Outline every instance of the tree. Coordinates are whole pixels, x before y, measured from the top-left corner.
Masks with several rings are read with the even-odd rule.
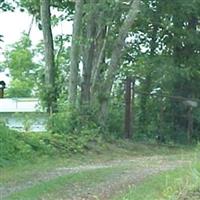
[[[192,138],[199,129],[199,107],[195,108],[191,113],[183,101],[199,98],[199,79],[198,75],[199,71],[199,8],[200,6],[198,1],[176,0],[175,3],[170,1],[166,2],[161,0],[125,0],[121,1],[111,0],[84,0],[70,1],[66,0],[62,1],[57,0],[48,2],[47,8],[48,12],[46,17],[39,16],[39,0],[35,1],[21,0],[21,5],[27,9],[37,18],[37,22],[40,24],[42,18],[42,25],[43,31],[46,30],[43,26],[48,23],[48,32],[51,32],[50,20],[52,24],[58,23],[62,20],[73,20],[73,31],[71,43],[71,48],[66,48],[64,42],[65,35],[59,38],[49,36],[52,45],[47,49],[51,49],[51,55],[47,61],[51,61],[55,73],[53,77],[55,83],[49,87],[56,86],[58,92],[62,91],[63,102],[66,106],[68,102],[74,107],[78,108],[83,119],[90,119],[89,116],[95,116],[96,123],[102,128],[113,127],[114,122],[120,122],[117,126],[121,131],[123,126],[122,121],[124,101],[122,97],[124,94],[123,82],[126,76],[134,77],[135,81],[134,89],[136,94],[134,101],[134,114],[135,130],[142,137],[155,137],[155,134],[164,134],[170,139],[178,138],[179,142],[188,130]],[[50,13],[50,7],[62,11],[60,19],[52,20]],[[71,50],[70,55],[70,65],[68,61],[69,50]],[[51,94],[55,94],[55,92],[48,92],[47,98]],[[61,48],[57,46],[54,50],[54,44],[59,44]],[[44,76],[52,74],[46,71]],[[109,113],[113,120],[107,117]],[[180,8],[182,12],[177,12]],[[48,22],[43,21],[48,18]]]
[[[56,96],[55,81],[56,73],[54,55],[54,48],[52,32],[51,27],[51,20],[50,5],[50,1],[48,0],[40,0],[40,11],[42,27],[44,42],[45,52],[45,83],[46,95],[47,109],[48,113],[54,113],[56,110]]]
[[[4,68],[9,68],[11,79],[10,87],[8,88],[7,95],[11,97],[28,97],[33,96],[37,89],[37,74],[38,66],[33,60],[34,56],[34,52],[32,48],[31,47],[31,42],[29,38],[26,34],[23,34],[22,38],[17,42],[12,45],[9,48],[5,53],[5,57],[6,59],[3,63]]]
[[[69,101],[71,105],[75,106],[77,101],[77,92],[78,78],[78,74],[80,58],[79,52],[80,50],[80,42],[81,34],[82,20],[83,8],[84,0],[77,0],[76,2],[74,20],[73,27],[73,31],[71,49],[71,53],[70,58],[71,62],[70,67],[69,86]]]
[[[198,23],[199,25],[198,19],[200,15],[199,9],[200,5],[199,1],[193,1],[191,4],[187,1],[177,1],[176,5],[169,4],[172,8],[167,13],[172,16],[172,25],[170,28],[170,42],[167,44],[171,54],[173,55],[173,80],[172,85],[171,92],[173,96],[182,96],[189,99],[194,98],[199,98],[199,91],[195,88],[199,86],[196,75],[200,69],[198,53],[197,53],[200,46],[199,38]],[[190,108],[189,108],[182,103],[176,101],[171,103],[171,108],[173,123],[172,125],[174,134],[173,137],[175,140],[181,133],[183,138],[187,138],[187,132],[188,126],[191,117],[184,117]],[[181,9],[183,11],[177,14],[177,10]]]
[[[120,60],[127,36],[130,29],[134,23],[140,9],[140,0],[136,0],[131,3],[131,7],[126,15],[125,19],[121,21],[121,27],[115,27],[116,36],[115,34],[114,38],[111,32],[107,33],[107,29],[111,29],[113,24],[106,25],[107,21],[103,22],[105,11],[106,13],[108,8],[112,12],[116,12],[111,10],[113,5],[117,7],[122,5],[112,2],[88,1],[85,6],[88,10],[87,14],[84,19],[84,25],[85,25],[82,29],[82,37],[87,38],[84,42],[82,48],[82,53],[77,59],[82,56],[83,60],[83,68],[81,88],[81,101],[83,106],[90,105],[92,99],[96,99],[100,106],[99,118],[103,121],[106,120],[106,113],[109,97],[114,80],[118,69],[120,65]],[[99,85],[98,83],[100,74],[101,72],[102,82],[101,87],[91,88],[95,85]],[[105,45],[104,41],[108,43],[108,38],[112,38],[107,45],[110,45],[109,49],[110,53],[105,49]],[[110,59],[110,64],[105,63],[102,61],[106,59]],[[101,70],[103,64],[107,65],[106,69]],[[91,95],[91,89],[93,89],[93,93]],[[103,94],[99,91],[101,90],[105,93]],[[104,95],[104,98],[99,97]],[[109,8],[106,7],[108,4]],[[79,1],[75,2],[78,3]]]

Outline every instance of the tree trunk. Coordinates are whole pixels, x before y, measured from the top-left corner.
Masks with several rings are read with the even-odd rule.
[[[133,78],[132,81],[132,102],[131,100],[132,106],[132,138],[134,136],[135,130],[135,78]]]
[[[77,0],[76,2],[73,29],[72,41],[71,48],[71,53],[70,58],[71,62],[70,67],[69,86],[69,101],[72,106],[75,106],[77,101],[77,94],[78,76],[78,71],[80,59],[79,51],[80,49],[80,40],[81,32],[82,18],[83,10],[84,0]]]
[[[45,87],[47,95],[47,107],[48,113],[52,113],[56,111],[56,99],[55,80],[55,72],[56,74],[54,59],[54,49],[52,32],[51,27],[51,21],[50,4],[50,0],[40,0],[40,11],[42,26],[43,36],[44,40],[45,52],[45,66],[46,64],[45,71]]]
[[[140,100],[140,104],[141,114],[139,118],[139,124],[140,132],[144,134],[147,134],[148,129],[147,124],[148,119],[147,116],[148,118],[147,110],[147,106],[148,102],[151,89],[152,76],[150,72],[149,72],[146,77],[146,78],[143,83],[143,91],[145,93],[141,95]]]
[[[91,84],[92,82],[91,88],[91,90],[92,98],[98,90],[99,83],[101,78],[101,75],[103,71],[103,64],[105,64],[105,52],[107,40],[108,28],[109,27],[105,26],[102,28],[103,24],[100,28],[99,32],[99,36],[98,43],[96,46],[96,51],[95,55],[96,59],[93,67],[91,79]],[[94,98],[95,100],[95,97]]]
[[[162,101],[162,97],[161,99],[159,111],[157,118],[157,125],[158,123],[157,128],[157,134],[156,132],[157,137],[160,137],[161,141],[162,139],[164,143],[165,139],[164,130],[164,106]]]
[[[91,92],[90,94],[91,86],[91,76],[94,62],[95,56],[95,46],[96,28],[96,10],[95,6],[96,2],[95,0],[91,0],[89,4],[90,5],[90,9],[91,11],[88,17],[87,23],[86,36],[86,44],[85,46],[83,56],[84,54],[83,65],[83,78],[81,86],[81,105],[86,106],[84,105],[88,106],[90,103]]]
[[[125,20],[120,29],[119,32],[118,38],[116,39],[114,43],[113,48],[110,65],[108,70],[105,82],[105,88],[107,88],[107,93],[110,94],[114,80],[115,76],[119,66],[120,66],[120,61],[122,53],[122,51],[125,45],[125,40],[128,35],[128,33],[130,30],[130,29],[134,23],[138,14],[140,10],[139,8],[140,6],[140,0],[134,0],[132,3],[132,4],[126,19]]]
[[[131,89],[132,81],[131,77],[127,77],[125,83],[125,111],[124,128],[124,136],[126,139],[130,139],[132,135],[132,100],[131,102],[132,97],[131,93],[132,93]]]
[[[189,145],[191,142],[191,140],[193,132],[193,113],[192,115],[193,111],[193,108],[190,106],[188,110],[188,121],[187,134],[187,138]]]
[[[114,43],[112,52],[110,64],[107,73],[106,72],[107,75],[103,84],[102,91],[104,93],[100,94],[103,96],[104,102],[102,105],[104,108],[103,110],[106,112],[108,111],[108,107],[109,99],[111,92],[116,73],[119,68],[120,64],[121,54],[122,56],[122,51],[125,45],[125,40],[128,35],[128,33],[135,21],[140,10],[140,0],[134,0],[131,5],[130,9],[126,18],[124,21],[124,22],[119,30],[119,33],[117,38]],[[108,114],[104,113],[104,117],[106,117],[102,120],[106,121],[107,119],[107,115]]]

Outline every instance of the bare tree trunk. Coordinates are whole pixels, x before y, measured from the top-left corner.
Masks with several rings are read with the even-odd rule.
[[[72,41],[71,48],[71,53],[70,58],[71,62],[70,67],[69,86],[69,100],[70,104],[74,106],[76,105],[77,98],[77,94],[78,76],[78,70],[80,59],[79,51],[80,49],[80,37],[81,33],[82,17],[83,10],[84,0],[77,0],[76,2],[73,29]]]
[[[135,130],[135,78],[133,78],[132,81],[132,102],[131,100],[132,106],[132,138],[134,136]]]
[[[126,19],[125,20],[119,31],[119,33],[118,37],[114,43],[113,48],[111,59],[111,62],[108,71],[105,83],[108,93],[112,92],[111,91],[112,87],[116,73],[117,70],[119,66],[123,48],[124,48],[125,44],[125,40],[128,35],[128,33],[130,30],[130,29],[134,23],[139,12],[140,0],[134,0],[132,3],[132,4]]]
[[[56,100],[55,81],[55,73],[54,52],[53,38],[52,34],[51,25],[51,21],[50,4],[50,0],[40,0],[40,11],[42,26],[43,36],[44,40],[45,52],[45,66],[46,64],[45,71],[45,87],[47,94],[47,105],[48,113],[52,113],[56,111]]]
[[[108,103],[109,97],[111,93],[112,88],[115,77],[115,76],[120,65],[120,61],[122,53],[122,51],[125,45],[125,40],[128,35],[128,33],[135,21],[140,10],[140,4],[141,0],[134,0],[131,5],[130,9],[126,18],[119,31],[118,37],[117,38],[114,43],[111,57],[111,61],[108,69],[107,74],[105,81],[103,85],[102,91],[104,96],[104,101],[102,104],[104,108],[103,110],[108,111],[108,110],[109,109],[104,107],[108,107]],[[107,115],[105,112],[104,114],[104,121],[106,121],[106,117]]]
[[[187,137],[188,143],[191,143],[191,140],[193,132],[193,113],[192,115],[193,111],[193,108],[190,106],[188,110],[188,122],[187,133]]]
[[[131,89],[132,81],[131,77],[127,77],[125,83],[125,111],[124,128],[124,136],[126,139],[130,139],[132,135],[132,100],[131,102],[132,97],[131,92],[132,94]]]
[[[97,89],[101,71],[102,71],[102,64],[104,64],[105,56],[105,50],[107,41],[108,27],[105,26],[102,30],[102,25],[99,30],[100,32],[98,36],[99,39],[98,42],[96,49],[96,55],[95,53],[97,59],[95,61],[93,68],[91,80],[92,85],[91,86],[91,92],[92,96],[95,95],[96,91],[95,90]],[[95,97],[94,98],[95,100]]]
[[[90,103],[91,92],[90,94],[91,87],[91,78],[93,66],[95,58],[95,41],[97,24],[96,23],[96,10],[95,6],[96,2],[95,0],[91,0],[89,3],[90,7],[90,11],[91,10],[87,20],[86,35],[86,43],[83,54],[84,55],[83,64],[83,78],[81,86],[81,105],[89,105]]]
[[[33,25],[34,21],[34,15],[31,20],[31,22],[28,30],[27,35],[30,36]]]

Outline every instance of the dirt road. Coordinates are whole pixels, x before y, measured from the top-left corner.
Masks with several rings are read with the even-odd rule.
[[[63,166],[58,168],[52,169],[45,172],[37,171],[39,172],[33,174],[29,173],[29,180],[21,181],[14,181],[6,183],[0,185],[0,189],[1,199],[9,199],[9,196],[17,192],[26,190],[30,188],[34,187],[41,183],[47,183],[52,180],[65,176],[72,174],[75,176],[78,173],[90,172],[94,172],[98,173],[98,170],[108,169],[112,172],[101,178],[103,179],[97,183],[89,184],[91,185],[84,184],[84,180],[81,180],[81,184],[67,184],[64,189],[64,191],[60,192],[61,196],[55,197],[59,194],[51,195],[45,194],[40,198],[44,200],[57,199],[81,200],[86,199],[90,200],[101,199],[99,200],[110,199],[114,195],[121,192],[126,188],[137,184],[147,177],[153,174],[156,174],[162,171],[172,170],[179,167],[189,164],[190,160],[181,159],[181,158],[176,159],[171,156],[153,156],[151,157],[139,157],[123,160],[123,159],[106,162],[95,164],[83,165],[75,167],[67,167]]]

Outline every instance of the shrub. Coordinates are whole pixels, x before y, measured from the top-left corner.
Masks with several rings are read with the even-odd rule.
[[[98,129],[98,125],[97,125],[94,113],[92,112],[87,113],[83,111],[81,111],[77,109],[71,108],[67,108],[67,110],[53,114],[50,118],[48,124],[48,130],[52,132],[52,133],[63,134],[68,134],[73,133],[78,134],[84,130],[88,130],[93,129],[91,130]]]
[[[7,163],[11,160],[16,160],[23,151],[22,149],[28,149],[28,148],[22,140],[18,140],[19,135],[16,131],[10,130],[2,123],[0,125],[0,141],[1,149],[0,164],[1,166],[6,164]]]
[[[0,124],[0,141],[1,147],[0,166],[5,166],[14,163],[17,161],[28,161],[44,155],[47,156],[61,156],[63,155],[68,156],[75,153],[80,153],[84,152],[87,148],[88,142],[96,140],[98,133],[98,129],[93,129],[89,130],[85,129],[76,134],[72,133],[64,134],[53,134],[48,132],[44,133],[20,133],[16,131],[10,130],[2,124]]]
[[[64,134],[69,133],[76,132],[80,127],[80,121],[81,121],[79,116],[76,110],[73,111],[63,112],[56,113],[51,116],[48,123],[48,130],[49,130],[54,133]]]

